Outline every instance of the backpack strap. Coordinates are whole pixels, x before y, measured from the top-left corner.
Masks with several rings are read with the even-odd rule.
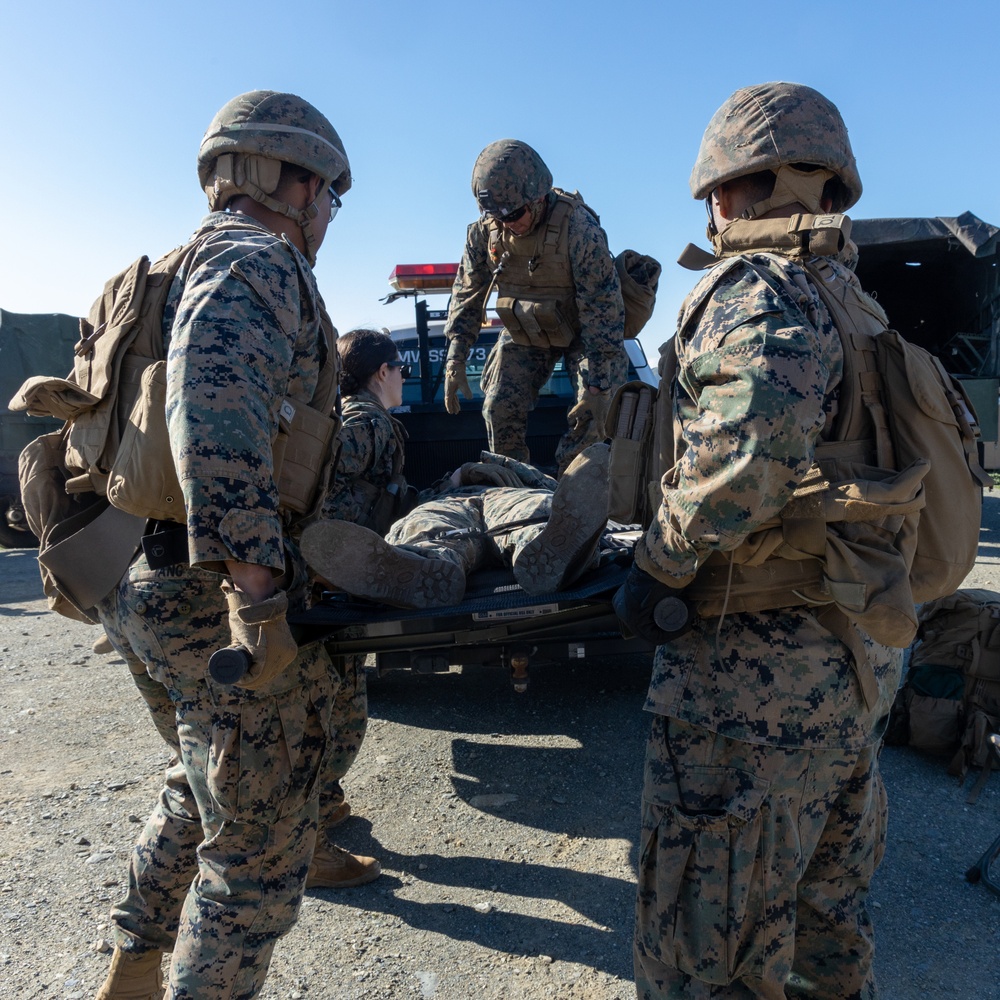
[[[829,437],[835,441],[848,442],[861,440],[866,432],[864,416],[867,412],[874,429],[877,463],[884,468],[897,469],[887,411],[883,402],[881,377],[878,371],[874,336],[860,330],[858,323],[852,315],[853,309],[862,309],[885,327],[882,317],[867,307],[864,299],[838,279],[827,258],[819,259],[800,262],[829,313],[841,339],[843,350],[843,374],[839,389],[839,404],[838,413]]]

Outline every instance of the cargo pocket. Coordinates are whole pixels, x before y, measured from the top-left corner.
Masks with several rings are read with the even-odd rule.
[[[736,768],[680,766],[676,769],[684,808],[678,802],[678,789],[664,784],[643,801],[643,833],[638,878],[637,937],[645,951],[683,972],[709,984],[724,985],[739,977],[762,974],[766,936],[763,869],[761,854],[762,827],[761,808],[769,783]]]

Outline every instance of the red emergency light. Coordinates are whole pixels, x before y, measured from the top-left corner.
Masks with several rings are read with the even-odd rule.
[[[396,265],[389,276],[389,282],[394,291],[450,291],[458,271],[459,263],[444,263],[442,264],[416,264]]]

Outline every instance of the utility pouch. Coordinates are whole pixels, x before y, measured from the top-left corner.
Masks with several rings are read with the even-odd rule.
[[[131,410],[122,440],[109,472],[107,496],[115,507],[140,517],[184,523],[186,519],[182,492],[173,463],[166,423],[165,407],[166,391],[166,361],[161,360],[147,367],[143,372],[138,396]]]
[[[625,384],[616,391],[609,406],[606,423],[611,442],[610,459],[610,488],[608,517],[623,524],[648,523],[648,483],[649,471],[648,452],[652,434],[656,389],[642,382],[634,381]]]
[[[393,476],[385,486],[378,486],[364,479],[357,480],[352,486],[360,500],[361,510],[356,522],[384,537],[393,523],[411,510],[414,505],[416,494],[412,487],[407,486],[405,478],[401,473]]]
[[[97,617],[94,607],[115,588],[138,550],[140,539],[146,525],[146,519],[132,516],[112,506],[103,498],[98,498],[87,507],[55,525],[41,544],[38,557],[44,584],[51,582],[55,595],[47,590],[51,610],[80,621],[95,622]]]
[[[495,309],[514,342],[524,346],[546,349],[568,347],[577,335],[561,313],[556,300],[526,301],[509,296],[500,295],[497,300]]]
[[[279,429],[273,445],[274,476],[279,492],[279,502],[281,507],[298,515],[311,517],[323,500],[335,458],[335,439],[338,423],[335,419],[303,402],[285,399],[279,408]]]

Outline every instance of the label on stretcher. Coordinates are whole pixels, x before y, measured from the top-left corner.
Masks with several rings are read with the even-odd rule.
[[[477,612],[472,615],[474,621],[489,621],[511,619],[518,619],[542,616],[559,611],[559,604],[547,604],[525,607],[502,609],[491,611]]]

